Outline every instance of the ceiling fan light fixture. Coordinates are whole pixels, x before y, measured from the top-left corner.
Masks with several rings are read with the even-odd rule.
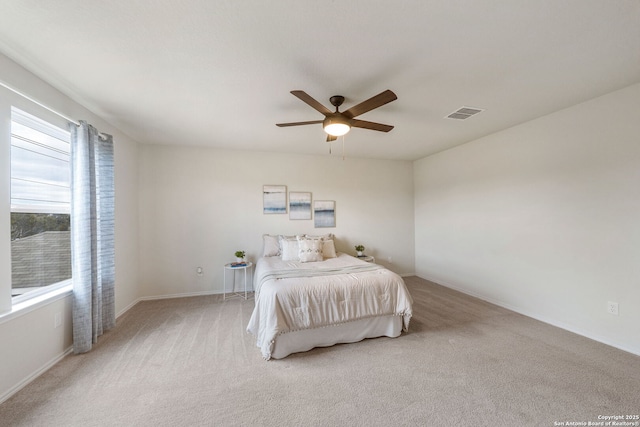
[[[349,132],[351,127],[349,121],[341,117],[327,117],[323,123],[323,128],[326,133],[330,135],[338,137],[344,135]]]

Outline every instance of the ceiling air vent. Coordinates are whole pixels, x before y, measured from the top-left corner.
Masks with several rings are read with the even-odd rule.
[[[483,111],[485,110],[476,108],[469,107],[462,107],[457,110],[446,116],[446,118],[462,120],[466,119]]]

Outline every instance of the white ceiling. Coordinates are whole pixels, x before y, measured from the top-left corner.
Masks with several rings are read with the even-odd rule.
[[[237,149],[329,155],[321,125],[278,128],[275,123],[323,119],[322,115],[289,93],[293,89],[303,90],[330,108],[329,97],[338,94],[347,97],[342,111],[388,88],[396,92],[398,100],[358,117],[396,126],[389,134],[356,128],[346,136],[346,156],[394,159],[416,159],[596,97],[640,81],[640,0],[405,0],[401,1],[223,0],[0,0],[0,51],[55,86],[134,139],[145,143],[197,145]],[[443,118],[463,105],[487,110],[463,122]],[[333,154],[341,154],[342,145]]]

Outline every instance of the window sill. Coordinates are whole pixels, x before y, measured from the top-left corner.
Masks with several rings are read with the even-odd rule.
[[[70,279],[60,286],[47,292],[13,304],[10,312],[0,314],[0,324],[11,320],[44,306],[66,297],[72,294],[73,287]]]

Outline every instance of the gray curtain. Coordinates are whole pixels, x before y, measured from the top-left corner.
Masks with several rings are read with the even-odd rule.
[[[110,135],[100,135],[93,126],[81,121],[79,125],[71,124],[71,237],[72,241],[73,319],[73,336],[74,354],[88,352],[101,334],[115,326],[115,296],[114,291],[115,277],[114,220],[114,171],[113,140]]]

